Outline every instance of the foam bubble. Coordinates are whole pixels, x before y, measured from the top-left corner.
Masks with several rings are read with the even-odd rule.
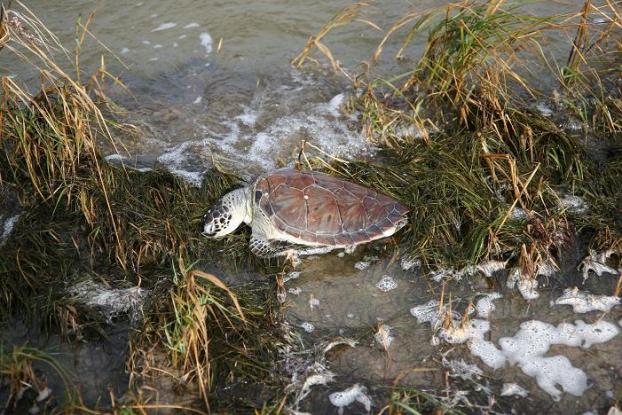
[[[519,207],[515,207],[512,211],[510,215],[510,220],[516,221],[520,221],[527,220],[528,216],[526,211],[523,209]]]
[[[200,27],[199,23],[193,22],[191,22],[183,27],[183,29],[188,29]]]
[[[326,385],[334,380],[335,374],[321,366],[320,369],[322,373],[317,373],[307,377],[304,382],[302,387],[296,398],[296,402],[298,403],[305,398],[311,391],[311,387],[319,385]]]
[[[172,173],[183,179],[193,186],[198,187],[202,185],[204,171],[189,171],[182,167],[183,166],[187,165],[186,160],[187,158],[186,153],[192,150],[193,153],[196,153],[197,149],[193,147],[205,147],[208,143],[205,140],[201,141],[188,141],[180,144],[170,149],[159,156],[157,160],[165,166]]]
[[[537,290],[538,284],[537,279],[533,278],[521,278],[518,282],[518,289],[524,299],[529,300],[535,299],[539,298],[539,293]]]
[[[289,273],[283,278],[283,281],[284,283],[294,279],[298,279],[301,274],[301,272],[299,271],[293,271]]]
[[[592,324],[587,324],[580,320],[576,321],[574,325],[569,323],[561,323],[556,327],[547,323],[533,320],[522,323],[519,330],[512,339],[507,337],[499,339],[499,344],[510,363],[518,365],[525,374],[536,378],[538,385],[556,400],[560,400],[561,392],[557,387],[558,384],[564,391],[577,396],[581,396],[587,387],[587,376],[582,370],[575,368],[565,356],[543,357],[552,344],[561,344],[573,347],[581,346],[587,348],[594,344],[608,341],[618,334],[618,329],[610,323],[602,321]]]
[[[258,118],[258,113],[250,108],[246,107],[243,113],[234,118],[238,119],[244,124],[251,127],[254,126]]]
[[[366,270],[371,265],[369,261],[359,261],[354,264],[354,268],[361,271]]]
[[[580,214],[584,213],[588,211],[588,205],[581,197],[572,195],[564,195],[560,200],[561,207],[571,213]]]
[[[523,398],[528,396],[528,391],[519,385],[515,383],[504,383],[502,387],[501,394],[501,396],[516,396],[523,397]]]
[[[443,268],[433,271],[428,274],[431,279],[436,282],[439,282],[443,280],[453,279],[458,280],[461,278],[461,274],[453,268]]]
[[[156,32],[166,30],[173,28],[177,26],[177,23],[171,22],[166,22],[168,23],[163,23],[161,24],[157,27],[150,31],[152,32]]]
[[[316,298],[315,298],[313,294],[310,294],[309,303],[310,308],[313,309],[316,307],[319,307],[320,303],[320,300]]]
[[[333,405],[337,407],[340,415],[343,414],[343,409],[356,401],[364,405],[366,411],[370,412],[372,403],[370,397],[366,393],[366,388],[360,384],[356,384],[347,389],[339,392],[335,392],[329,395],[329,400]]]
[[[612,296],[596,295],[581,291],[576,287],[565,290],[562,296],[561,296],[552,304],[561,305],[572,305],[574,313],[585,313],[596,310],[604,312],[608,312],[613,307],[620,304],[620,298],[616,296]]]
[[[546,117],[551,117],[553,113],[553,111],[546,103],[542,102],[538,102],[536,105],[536,109],[540,112],[540,114]]]
[[[4,244],[12,232],[18,220],[21,215],[19,214],[18,214],[8,218],[4,221],[2,234],[1,232],[0,237],[0,246],[4,245]]]
[[[492,277],[495,272],[505,269],[507,261],[498,261],[490,260],[477,265],[477,270],[483,273],[487,277]]]
[[[204,173],[202,172],[193,172],[181,169],[168,169],[171,173],[181,178],[188,183],[194,187],[201,187],[203,181],[203,177]]]
[[[105,317],[110,324],[113,318],[121,314],[129,313],[134,320],[138,319],[138,314],[139,309],[147,295],[148,291],[139,287],[134,287],[123,289],[113,289],[89,280],[87,280],[72,287],[69,291],[74,300],[86,306],[95,309]]]
[[[422,262],[418,259],[414,257],[409,255],[406,255],[401,258],[400,263],[402,270],[407,271],[415,267],[420,267]]]
[[[536,299],[539,297],[539,293],[537,290],[538,284],[537,279],[522,274],[520,268],[514,266],[510,271],[506,284],[509,289],[513,288],[516,286],[524,299],[529,300]]]
[[[461,324],[460,316],[450,315],[450,327],[439,327],[448,308],[440,309],[438,301],[432,300],[425,304],[414,307],[409,311],[420,322],[429,322],[435,329],[440,328],[438,337],[449,344],[458,344],[467,343],[469,349],[473,355],[478,357],[488,366],[494,369],[502,368],[506,362],[519,366],[524,373],[535,378],[539,386],[557,401],[562,397],[558,385],[565,392],[578,396],[582,395],[587,387],[587,376],[581,369],[575,368],[565,356],[544,357],[552,345],[561,344],[566,346],[588,348],[595,344],[607,342],[619,334],[619,329],[611,323],[601,320],[589,325],[578,319],[575,323],[561,323],[557,326],[535,320],[523,322],[520,326],[520,330],[512,337],[504,337],[499,340],[500,349],[493,343],[485,339],[485,335],[490,329],[490,324],[487,320],[475,319]]]
[[[440,304],[439,301],[432,299],[425,304],[414,307],[410,309],[410,313],[416,318],[419,323],[430,323],[434,327],[440,319],[439,313],[439,308]]]
[[[464,359],[456,360],[447,360],[443,357],[443,365],[449,368],[451,372],[450,375],[452,377],[458,377],[464,380],[474,380],[484,375],[483,371],[475,364],[470,364],[464,361]]]
[[[213,40],[210,34],[206,32],[204,32],[199,35],[201,45],[206,49],[206,53],[209,54],[212,52],[213,46]]]
[[[590,275],[590,271],[594,272],[599,278],[604,273],[612,274],[616,275],[619,271],[615,269],[606,265],[606,261],[613,251],[606,251],[602,253],[598,253],[594,250],[590,250],[588,256],[581,262],[577,268],[578,270],[582,271],[584,282],[588,279]]]
[[[478,317],[486,319],[489,318],[491,312],[495,310],[495,306],[493,302],[495,300],[502,298],[501,293],[493,293],[487,294],[479,300],[476,304],[476,309]]]
[[[312,323],[308,322],[302,322],[300,325],[300,326],[304,331],[308,333],[312,333],[315,329],[315,327]]]
[[[127,54],[130,50],[129,48],[125,47],[123,47],[120,51],[121,54]]]
[[[397,283],[392,277],[388,275],[384,275],[381,279],[376,285],[376,286],[379,290],[383,292],[387,292],[393,290],[397,287]]]
[[[335,117],[339,117],[340,115],[339,109],[343,103],[343,102],[345,98],[345,94],[344,93],[340,93],[332,98],[326,106],[326,111],[330,114]]]

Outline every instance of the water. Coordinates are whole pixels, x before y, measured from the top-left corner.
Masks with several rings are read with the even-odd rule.
[[[354,92],[347,81],[326,71],[297,71],[288,64],[310,36],[339,9],[351,3],[345,0],[327,2],[262,0],[258,1],[165,2],[150,0],[121,4],[115,1],[92,1],[63,0],[54,2],[32,1],[27,4],[69,48],[73,46],[75,20],[80,16],[83,23],[91,10],[97,12],[89,30],[117,57],[106,59],[109,71],[119,75],[132,92],[131,96],[112,86],[109,93],[129,110],[128,121],[142,128],[142,135],[123,141],[128,153],[105,148],[111,160],[134,159],[139,168],[162,166],[198,185],[202,173],[216,161],[247,177],[293,162],[304,139],[337,158],[373,158],[374,149],[360,132],[356,117],[340,110]],[[556,325],[580,319],[591,323],[599,319],[600,313],[575,314],[571,307],[549,304],[560,296],[564,288],[584,284],[575,268],[582,258],[581,250],[566,256],[562,272],[551,278],[538,299],[527,303],[518,293],[505,287],[506,272],[495,278],[475,277],[444,284],[423,276],[418,268],[406,270],[378,244],[344,256],[334,254],[303,260],[298,276],[286,282],[285,320],[300,332],[308,348],[341,336],[357,340],[356,347],[339,346],[325,356],[336,381],[312,388],[310,396],[300,402],[300,408],[314,413],[337,412],[328,396],[358,384],[365,388],[375,411],[381,408],[387,389],[397,377],[405,385],[429,391],[449,403],[465,389],[471,403],[485,407],[491,395],[498,397],[502,409],[518,408],[519,412],[544,407],[558,413],[604,410],[621,394],[619,351],[622,346],[622,334],[588,349],[553,345],[546,356],[563,355],[586,374],[591,385],[580,398],[563,392],[558,403],[515,365],[493,370],[471,354],[466,344],[432,343],[436,336],[429,323],[420,323],[408,311],[413,307],[451,293],[454,308],[460,312],[487,293],[502,293],[488,319],[491,329],[485,337],[498,347],[500,338],[516,335],[523,321],[538,320]],[[9,345],[27,342],[59,353],[66,364],[86,379],[93,373],[106,373],[95,383],[83,386],[86,402],[95,403],[108,387],[125,383],[120,357],[125,351],[127,328],[105,345],[90,344],[74,349],[53,339],[49,344],[19,327],[10,334]],[[347,70],[353,71],[361,60],[368,59],[383,34],[359,22],[337,30],[326,42]],[[368,8],[365,16],[385,28],[408,8],[424,9],[446,3],[438,0],[417,1],[391,0]],[[88,39],[80,55],[85,73],[99,65],[102,45]],[[590,278],[583,288],[593,293],[612,295],[615,277]],[[0,56],[0,73],[31,80],[35,75]],[[573,2],[528,6],[531,11],[549,14],[577,9]],[[500,397],[504,383],[515,382],[529,392],[528,398]],[[548,45],[553,54],[565,55],[570,39],[561,36]],[[477,366],[482,374],[456,376],[458,361]],[[346,412],[365,413],[365,398],[360,395],[344,408]],[[401,64],[388,62],[377,71],[404,71],[411,61]],[[622,318],[622,307],[616,307],[602,318],[615,324]],[[6,220],[19,212],[11,207],[2,210],[0,233],[4,232]],[[412,52],[421,51],[424,38],[417,38]],[[228,282],[235,281],[236,275],[222,275]]]

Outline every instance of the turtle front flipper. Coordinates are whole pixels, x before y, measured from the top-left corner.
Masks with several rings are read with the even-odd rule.
[[[268,240],[265,236],[257,234],[253,234],[250,239],[250,248],[252,253],[257,256],[263,258],[269,258],[288,255],[292,250],[293,245],[289,243],[280,241]]]
[[[309,247],[276,240],[269,240],[262,235],[252,234],[250,241],[250,248],[252,253],[257,256],[264,258],[269,258],[283,256],[292,257],[323,254],[331,251],[336,248],[329,246],[325,246]]]

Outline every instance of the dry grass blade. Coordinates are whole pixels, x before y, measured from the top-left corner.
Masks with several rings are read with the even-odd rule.
[[[339,64],[330,51],[331,50],[322,43],[322,39],[334,29],[352,21],[358,16],[361,9],[368,6],[368,3],[358,2],[346,7],[339,12],[321,28],[319,32],[314,36],[309,37],[302,51],[290,63],[299,69],[305,62],[314,48],[317,48],[329,61],[334,70],[337,71],[341,69]]]
[[[215,276],[199,270],[194,270],[189,273],[193,277],[197,276],[210,282],[220,288],[226,291],[236,308],[242,321],[246,322],[244,315],[237,298],[234,293],[230,291],[228,287],[219,279]]]

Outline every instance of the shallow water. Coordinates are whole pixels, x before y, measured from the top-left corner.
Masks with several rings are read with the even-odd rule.
[[[422,389],[449,400],[460,390],[467,390],[465,398],[474,404],[487,403],[491,395],[499,401],[496,410],[515,408],[521,413],[545,407],[553,413],[580,413],[594,409],[598,413],[611,406],[614,397],[619,397],[622,373],[619,363],[619,351],[622,346],[622,334],[588,349],[553,345],[545,356],[563,355],[568,357],[574,366],[586,372],[589,387],[580,398],[563,392],[558,403],[516,366],[506,365],[494,371],[471,353],[466,344],[433,344],[435,332],[428,323],[421,323],[408,311],[412,307],[427,303],[430,299],[451,298],[453,309],[461,314],[471,302],[475,304],[483,295],[496,292],[502,294],[502,298],[494,301],[495,308],[488,318],[491,328],[485,337],[498,346],[499,338],[515,336],[522,322],[536,320],[556,325],[565,322],[573,323],[578,319],[590,324],[600,320],[612,323],[621,331],[617,323],[622,316],[622,307],[618,306],[608,313],[592,312],[578,315],[568,305],[550,305],[563,294],[561,288],[581,283],[582,278],[575,268],[579,261],[574,253],[569,253],[563,258],[565,267],[547,281],[541,277],[540,299],[526,302],[518,292],[505,287],[507,272],[501,271],[491,278],[478,276],[452,282],[435,282],[420,273],[417,269],[406,271],[397,263],[377,252],[369,252],[343,258],[329,254],[326,258],[304,261],[298,277],[287,282],[286,318],[314,344],[324,339],[343,336],[357,340],[357,347],[344,347],[329,357],[332,369],[339,374],[334,384],[321,387],[323,394],[300,407],[313,412],[314,405],[326,403],[326,395],[357,382],[367,385],[375,393],[391,385],[399,377],[402,385]],[[583,289],[593,293],[611,295],[617,281],[615,274],[589,278]],[[451,376],[457,372],[450,363],[460,361],[479,367],[483,373],[468,382]],[[529,392],[528,399],[500,396],[503,383],[517,383]],[[392,339],[386,349],[375,336],[381,324],[389,328]],[[386,274],[396,282],[395,288],[385,293],[377,284]],[[370,267],[360,271],[356,265],[372,256]],[[363,405],[351,404],[351,413],[365,413]],[[309,333],[307,323],[311,323],[313,331]]]
[[[119,74],[132,92],[132,96],[112,87],[111,94],[129,110],[128,120],[142,128],[143,133],[122,143],[129,152],[106,148],[111,160],[132,159],[140,169],[162,166],[198,185],[202,172],[217,162],[248,177],[295,161],[303,139],[333,156],[345,158],[373,157],[374,151],[359,130],[355,117],[340,110],[354,92],[345,79],[322,72],[301,72],[290,67],[289,60],[299,52],[308,37],[349,1],[323,2],[266,0],[252,3],[236,1],[202,3],[186,0],[174,3],[151,0],[122,5],[114,1],[87,2],[64,0],[55,2],[33,1],[28,4],[60,38],[62,44],[71,45],[75,18],[97,11],[90,29],[127,67],[114,59],[107,59],[110,71]],[[375,410],[379,410],[386,395],[382,393],[398,376],[405,385],[429,391],[449,401],[462,388],[468,388],[470,402],[485,406],[493,394],[500,400],[501,409],[522,412],[545,407],[557,413],[603,410],[622,395],[620,357],[622,335],[587,349],[554,345],[547,355],[562,354],[568,356],[574,366],[584,371],[592,384],[580,399],[565,393],[557,403],[515,365],[492,371],[462,345],[432,345],[433,329],[409,314],[410,308],[451,293],[454,307],[461,312],[484,293],[497,292],[502,294],[489,318],[491,330],[486,337],[497,345],[501,337],[515,335],[521,322],[533,319],[555,324],[577,320],[595,322],[602,313],[574,314],[569,306],[550,306],[566,287],[582,284],[582,276],[574,269],[585,253],[579,248],[565,257],[562,272],[550,278],[539,299],[527,303],[515,290],[506,289],[504,272],[494,278],[477,277],[443,285],[414,270],[403,271],[398,258],[378,245],[342,257],[335,254],[303,260],[299,276],[286,282],[285,319],[302,334],[308,347],[341,336],[358,340],[357,347],[339,347],[327,356],[331,369],[337,374],[336,383],[315,387],[299,408],[315,413],[337,412],[327,396],[358,382],[367,387]],[[86,376],[108,370],[96,383],[85,385],[85,403],[95,403],[106,386],[123,384],[120,362],[125,342],[111,342],[111,352],[101,352],[102,345],[85,345],[76,351],[53,340],[51,348],[38,340],[37,333],[24,334],[21,328],[10,335],[10,344],[26,342],[62,351],[60,361],[74,355],[70,368]],[[383,35],[359,23],[338,30],[326,43],[349,71],[369,55]],[[419,2],[392,0],[370,8],[366,16],[384,28],[409,7],[424,8],[446,4],[438,0]],[[484,373],[469,381],[451,377],[445,361],[461,360],[478,366]],[[616,281],[612,275],[589,279],[583,288],[597,294],[611,294]],[[102,48],[91,40],[83,46],[82,61],[86,70],[97,66]],[[528,398],[499,397],[504,382],[516,382],[530,393]],[[567,3],[527,6],[536,13],[553,13],[573,10],[578,5]],[[34,75],[3,59],[0,53],[0,72],[28,79]],[[382,324],[392,339],[386,350],[373,336]],[[569,39],[560,38],[550,42],[551,53],[566,53]],[[618,306],[602,319],[616,324],[622,317],[622,307]],[[363,403],[352,403],[346,410],[353,413],[366,412]],[[398,64],[390,63],[378,71],[399,70]],[[424,39],[415,39],[415,50],[420,49]],[[236,276],[224,275],[232,283]]]

